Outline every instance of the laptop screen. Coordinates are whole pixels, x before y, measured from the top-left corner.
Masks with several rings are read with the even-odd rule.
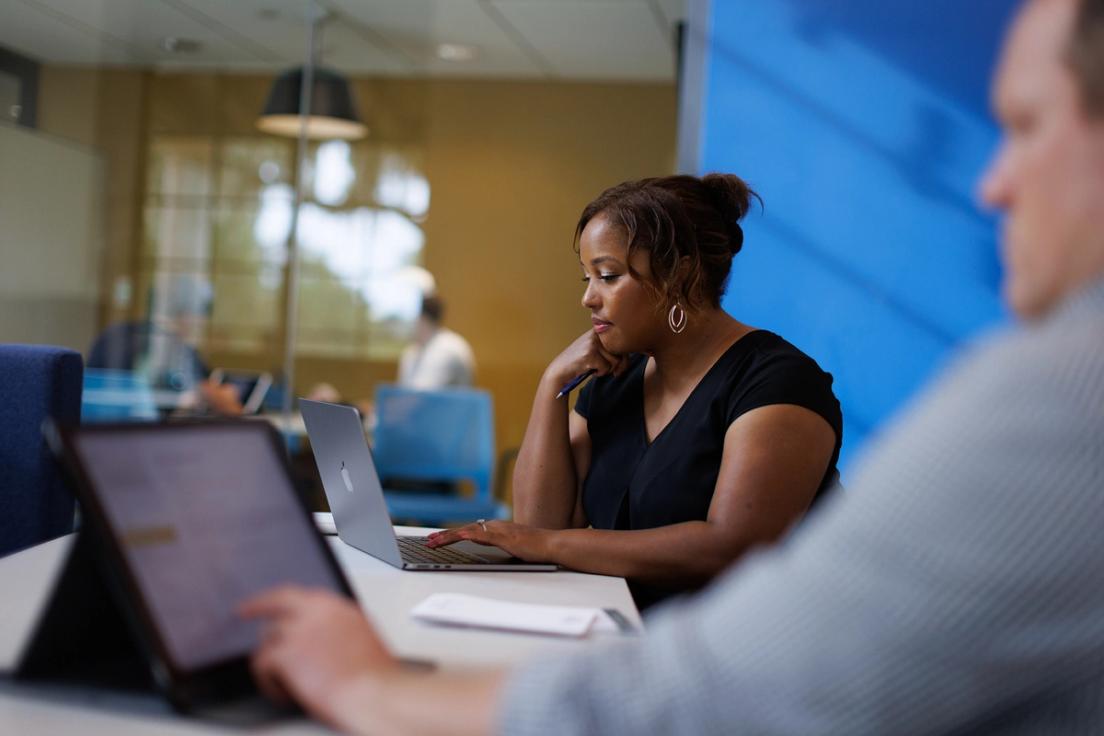
[[[258,642],[259,624],[240,620],[235,609],[242,600],[277,585],[291,583],[341,592],[342,585],[297,497],[269,428],[260,423],[175,426],[78,432],[73,436],[75,451],[140,591],[173,665],[186,672],[251,652]]]

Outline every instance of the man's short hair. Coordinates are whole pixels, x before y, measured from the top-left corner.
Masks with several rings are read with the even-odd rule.
[[[1085,113],[1091,117],[1104,117],[1104,0],[1078,0],[1079,5],[1067,53],[1067,59],[1081,93],[1082,103]]]
[[[443,302],[439,297],[433,296],[425,296],[422,301],[421,314],[423,317],[436,324],[440,324],[443,318],[444,310],[444,306]]]

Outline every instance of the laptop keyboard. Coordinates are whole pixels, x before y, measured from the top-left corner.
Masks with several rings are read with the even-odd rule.
[[[407,562],[419,564],[487,564],[486,560],[470,554],[453,549],[449,547],[432,548],[426,547],[427,537],[413,537],[399,536],[397,540],[402,558]]]

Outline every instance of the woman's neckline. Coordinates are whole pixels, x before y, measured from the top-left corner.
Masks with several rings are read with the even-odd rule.
[[[701,387],[734,350],[743,343],[750,336],[766,332],[759,328],[750,328],[737,337],[723,349],[717,357],[701,375],[669,420],[661,427],[654,437],[649,439],[648,435],[645,388],[648,363],[652,358],[646,355],[640,375],[640,429],[646,448],[650,448],[666,433],[667,429],[677,421],[687,406]]]

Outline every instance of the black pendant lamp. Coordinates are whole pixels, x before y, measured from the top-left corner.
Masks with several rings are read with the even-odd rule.
[[[366,135],[367,127],[359,118],[348,81],[344,76],[333,70],[317,67],[311,70],[312,93],[308,114],[302,117],[300,109],[301,90],[304,77],[304,69],[300,67],[283,72],[273,83],[262,114],[255,125],[264,133],[298,138],[305,116],[306,136],[310,139],[333,139],[356,140]]]

